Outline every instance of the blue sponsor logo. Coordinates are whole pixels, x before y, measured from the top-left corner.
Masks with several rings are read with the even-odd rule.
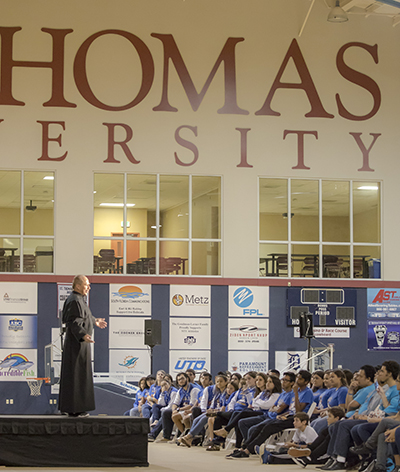
[[[191,368],[198,372],[203,371],[206,363],[206,361],[202,360],[191,360],[179,359],[176,364],[174,368],[175,371],[187,370],[187,369]]]
[[[252,304],[254,297],[252,292],[249,288],[245,287],[240,287],[234,292],[233,299],[236,305],[241,308],[246,308]]]
[[[131,369],[135,368],[137,363],[139,359],[138,357],[128,356],[127,356],[122,364],[120,363],[119,365],[126,368]]]
[[[23,329],[23,321],[20,319],[14,318],[16,319],[13,319],[9,320],[9,323],[8,330],[11,330],[16,332],[18,331],[22,331]]]

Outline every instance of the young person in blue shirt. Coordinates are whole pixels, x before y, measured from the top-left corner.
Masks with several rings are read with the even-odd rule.
[[[258,373],[251,371],[245,374],[241,380],[242,383],[245,382],[241,387],[235,394],[231,400],[228,406],[227,411],[222,412],[218,412],[215,420],[214,427],[214,434],[218,430],[224,425],[228,424],[229,420],[234,412],[241,411],[247,408],[251,403],[256,389],[255,384],[255,379]],[[223,443],[225,438],[220,438]]]
[[[153,404],[151,412],[151,416],[152,420],[151,428],[154,428],[158,423],[161,417],[162,411],[170,406],[173,402],[177,393],[178,389],[173,386],[173,381],[172,377],[167,373],[164,378],[161,382],[161,390],[158,402]]]
[[[282,389],[280,380],[275,377],[270,377],[263,373],[259,372],[256,377],[256,388],[255,395],[249,407],[241,411],[235,412],[232,415],[227,425],[218,431],[214,431],[214,434],[225,438],[232,429],[235,428],[236,434],[236,447],[240,447],[243,439],[238,424],[243,419],[253,417],[258,417],[262,418],[267,411],[272,407],[278,399]]]
[[[327,389],[325,385],[324,384],[324,375],[325,375],[324,371],[319,370],[321,371],[314,371],[312,375],[311,383],[311,387],[313,392],[314,397],[314,401],[318,406],[321,395],[327,390]]]
[[[331,371],[329,378],[330,378],[330,386],[335,389],[329,398],[327,403],[329,408],[331,407],[338,406],[345,410],[345,405],[348,388],[347,387],[347,380],[345,375],[343,371],[339,369],[334,369],[336,370]],[[320,417],[312,421],[311,425],[315,430],[318,434],[327,427],[327,409],[323,409],[325,410],[320,411]]]
[[[182,372],[177,375],[177,381],[179,388],[174,401],[171,405],[171,408],[165,409],[162,413],[163,435],[163,439],[160,441],[169,441],[172,433],[174,423],[182,434],[184,430],[184,425],[182,421],[182,416],[188,411],[197,403],[199,388],[190,383],[189,376],[185,373]]]
[[[164,378],[167,373],[163,370],[159,370],[156,375],[156,382],[150,387],[146,401],[143,405],[142,408],[141,416],[145,418],[151,418],[152,405],[157,404],[161,391],[161,382]]]
[[[142,404],[142,398],[148,397],[147,396],[149,387],[147,386],[146,377],[142,377],[139,381],[138,386],[140,391],[136,392],[135,400],[133,404],[133,408],[124,413],[125,416],[135,416],[139,417],[141,412]]]
[[[213,386],[213,393],[209,408],[203,413],[194,420],[191,428],[190,429],[189,433],[182,437],[181,436],[180,442],[182,446],[190,447],[195,436],[199,435],[203,430],[208,421],[207,413],[213,413],[222,409],[226,407],[229,399],[229,395],[226,390],[228,382],[228,378],[224,375],[217,375],[215,379],[215,386]]]
[[[268,439],[271,435],[289,428],[293,428],[294,415],[303,410],[306,414],[313,401],[313,394],[308,385],[311,379],[311,373],[305,370],[300,370],[296,377],[296,382],[293,386],[293,390],[294,394],[287,413],[278,415],[275,420],[267,420],[253,427],[249,435],[244,442],[241,449],[235,451],[226,458],[235,459],[246,458],[255,453],[255,446],[259,446]]]
[[[327,452],[330,457],[330,459],[324,467],[329,467],[329,470],[342,470],[354,464],[345,464],[352,441],[352,429],[366,425],[374,431],[381,419],[386,416],[391,416],[398,412],[399,406],[399,395],[396,380],[399,373],[400,367],[398,363],[394,361],[385,361],[379,371],[376,378],[379,383],[375,388],[374,379],[374,368],[371,366],[363,366],[359,373],[359,383],[363,378],[363,373],[368,377],[369,383],[372,383],[373,388],[360,407],[357,413],[354,414],[351,419],[344,421],[337,425],[330,432],[331,438]]]

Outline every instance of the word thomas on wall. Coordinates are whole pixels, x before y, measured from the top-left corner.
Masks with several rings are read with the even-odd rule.
[[[85,101],[97,109],[118,112],[133,108],[146,99],[153,85],[156,67],[151,51],[143,40],[129,31],[110,29],[91,34],[78,48],[74,57],[73,76],[77,90]],[[364,90],[368,112],[358,115],[351,111],[343,100],[346,90],[335,92],[336,110],[326,109],[307,65],[305,57],[297,41],[293,38],[281,63],[274,65],[278,70],[266,97],[260,97],[260,108],[254,111],[255,116],[280,117],[281,113],[273,108],[272,102],[277,92],[286,89],[296,89],[304,93],[311,108],[304,116],[308,118],[333,119],[336,115],[353,122],[369,120],[377,114],[381,105],[381,93],[379,85],[369,76],[353,68],[345,59],[346,50],[354,50],[371,58],[371,65],[379,64],[378,46],[357,42],[350,42],[339,48],[335,60],[338,74],[352,86],[356,85]],[[175,113],[179,111],[172,103],[170,96],[170,63],[174,66],[192,110],[198,110],[218,70],[223,67],[224,79],[224,105],[215,111],[222,115],[249,115],[250,111],[238,105],[236,72],[237,68],[236,47],[248,47],[244,37],[228,37],[200,92],[196,88],[173,35],[152,33],[151,36],[162,42],[164,54],[160,104],[151,107],[154,112],[166,112]],[[65,69],[64,58],[67,52],[66,37],[73,33],[73,29],[42,28],[41,31],[52,39],[52,61],[39,61],[35,58],[14,60],[17,47],[15,43],[29,39],[21,27],[0,27],[1,49],[0,105],[13,106],[26,106],[24,102],[13,94],[13,68],[49,68],[52,74],[49,100],[43,103],[43,107],[68,108],[77,108],[79,104],[71,102],[65,95]],[[142,77],[139,90],[134,98],[121,105],[110,105],[103,102],[95,95],[90,82],[89,59],[92,47],[100,37],[121,37],[132,46],[139,57]],[[121,162],[115,157],[116,148],[121,151],[131,163],[136,165],[142,162],[134,156],[129,145],[133,137],[133,130],[128,123],[114,122],[103,122],[108,139],[107,157],[103,162],[117,164]],[[49,144],[56,144],[62,149],[63,133],[68,133],[68,127],[64,119],[50,121],[37,120],[42,129],[42,153],[38,161],[64,161],[68,155],[68,150],[60,150],[59,155],[50,155]],[[200,151],[194,139],[190,141],[183,137],[189,131],[195,139],[200,132],[197,126],[182,125],[175,130],[174,137],[177,144],[190,151],[193,155],[189,161],[183,161],[174,152],[175,164],[182,166],[193,166],[200,158]],[[373,171],[369,164],[369,155],[380,133],[372,133],[366,138],[360,133],[349,132],[362,155],[362,164],[358,171]],[[283,140],[293,133],[297,138],[297,165],[292,169],[310,169],[305,163],[304,149],[305,135],[318,139],[318,130],[284,129]],[[252,128],[234,128],[240,134],[240,161],[235,167],[254,167],[248,162],[247,149],[248,134]],[[284,82],[283,76],[291,61],[295,67],[300,81]],[[7,119],[0,119],[2,129],[8,126]]]

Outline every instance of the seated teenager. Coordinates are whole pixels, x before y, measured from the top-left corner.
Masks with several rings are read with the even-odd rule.
[[[329,466],[329,470],[342,470],[351,466],[359,462],[357,457],[352,458],[349,454],[349,449],[352,443],[352,433],[353,429],[366,425],[373,430],[377,427],[378,422],[386,415],[393,415],[398,411],[399,403],[399,397],[395,380],[393,378],[393,374],[389,371],[393,370],[397,377],[399,370],[399,364],[394,361],[385,361],[376,379],[385,386],[374,388],[366,384],[371,383],[374,378],[374,367],[365,365],[359,372],[359,382],[361,386],[365,385],[371,391],[357,412],[349,419],[331,427],[330,432],[331,439],[328,448],[327,452],[330,458],[326,464],[322,469],[326,470]],[[371,372],[367,371],[371,368]]]
[[[170,408],[165,409],[162,413],[163,437],[159,442],[166,442],[170,440],[174,423],[182,434],[184,430],[184,425],[182,421],[182,416],[188,411],[197,403],[199,389],[189,382],[189,376],[185,373],[182,372],[177,375],[177,381],[179,388],[174,400],[172,403]]]
[[[291,447],[288,452],[288,453],[292,458],[294,462],[303,467],[309,464],[318,464],[322,463],[318,459],[326,455],[330,439],[329,430],[329,426],[334,424],[343,419],[345,415],[343,410],[338,407],[333,407],[328,409],[328,427],[324,429],[308,447]]]
[[[331,371],[329,378],[330,378],[330,385],[334,390],[329,398],[327,403],[329,407],[338,406],[344,409],[345,405],[348,388],[347,387],[347,379],[345,373],[339,369]],[[323,409],[325,410],[320,410],[320,417],[312,421],[311,426],[319,433],[323,429],[327,427],[327,409]]]
[[[151,418],[151,411],[153,404],[157,404],[161,391],[161,382],[166,374],[164,370],[159,370],[156,375],[156,381],[150,388],[145,402],[142,407],[141,416],[145,418]]]
[[[316,371],[312,374],[311,383],[311,388],[313,392],[314,397],[314,401],[318,406],[320,399],[321,395],[325,392],[326,392],[327,389],[324,383],[324,375],[325,375],[324,371],[319,370],[321,371]]]
[[[226,389],[228,382],[227,376],[223,375],[217,375],[215,381],[215,386],[213,386],[213,393],[209,408],[199,416],[195,418],[188,434],[180,437],[180,444],[187,447],[191,447],[192,442],[195,436],[201,434],[208,421],[207,413],[214,413],[227,406],[230,396]]]
[[[293,387],[294,395],[291,404],[287,413],[278,415],[275,420],[267,420],[251,428],[248,436],[244,442],[241,449],[235,451],[226,457],[231,459],[246,458],[255,453],[255,446],[259,446],[264,442],[272,435],[289,428],[293,428],[294,415],[301,411],[307,412],[313,401],[313,394],[308,385],[311,379],[311,375],[308,371],[300,370],[296,377],[296,382]]]
[[[146,397],[148,394],[149,387],[147,385],[146,377],[142,377],[139,382],[138,384],[139,390],[140,391],[136,392],[135,401],[133,404],[133,408],[124,413],[125,416],[130,416],[139,417],[141,413],[142,404],[142,399]]]
[[[230,418],[234,412],[245,410],[251,403],[256,389],[255,384],[255,379],[258,373],[251,371],[246,373],[241,380],[241,385],[239,389],[235,394],[231,400],[226,411],[221,411],[217,413],[214,424],[214,431],[221,429],[222,426],[228,424]],[[225,442],[223,438],[221,438],[221,442]]]
[[[161,382],[161,392],[157,403],[153,405],[152,410],[151,416],[153,421],[150,428],[154,428],[158,423],[160,419],[163,410],[170,407],[174,400],[178,389],[172,386],[172,377],[168,374],[166,374],[164,379]],[[154,437],[151,430],[150,436],[155,438],[162,429],[160,426],[158,433]]]
[[[243,439],[241,432],[238,425],[240,421],[246,418],[256,417],[260,418],[260,423],[264,418],[264,414],[272,408],[278,399],[282,389],[280,380],[275,377],[271,377],[259,372],[256,377],[256,392],[251,404],[244,410],[233,413],[227,425],[219,430],[214,430],[214,435],[226,437],[231,430],[235,427],[236,437],[236,447],[240,447],[242,443]],[[254,422],[250,424],[257,424]]]

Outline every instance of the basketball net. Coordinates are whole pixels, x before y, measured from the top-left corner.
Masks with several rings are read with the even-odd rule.
[[[30,389],[30,395],[33,396],[40,396],[41,394],[41,387],[43,383],[43,379],[27,379],[27,382]]]

